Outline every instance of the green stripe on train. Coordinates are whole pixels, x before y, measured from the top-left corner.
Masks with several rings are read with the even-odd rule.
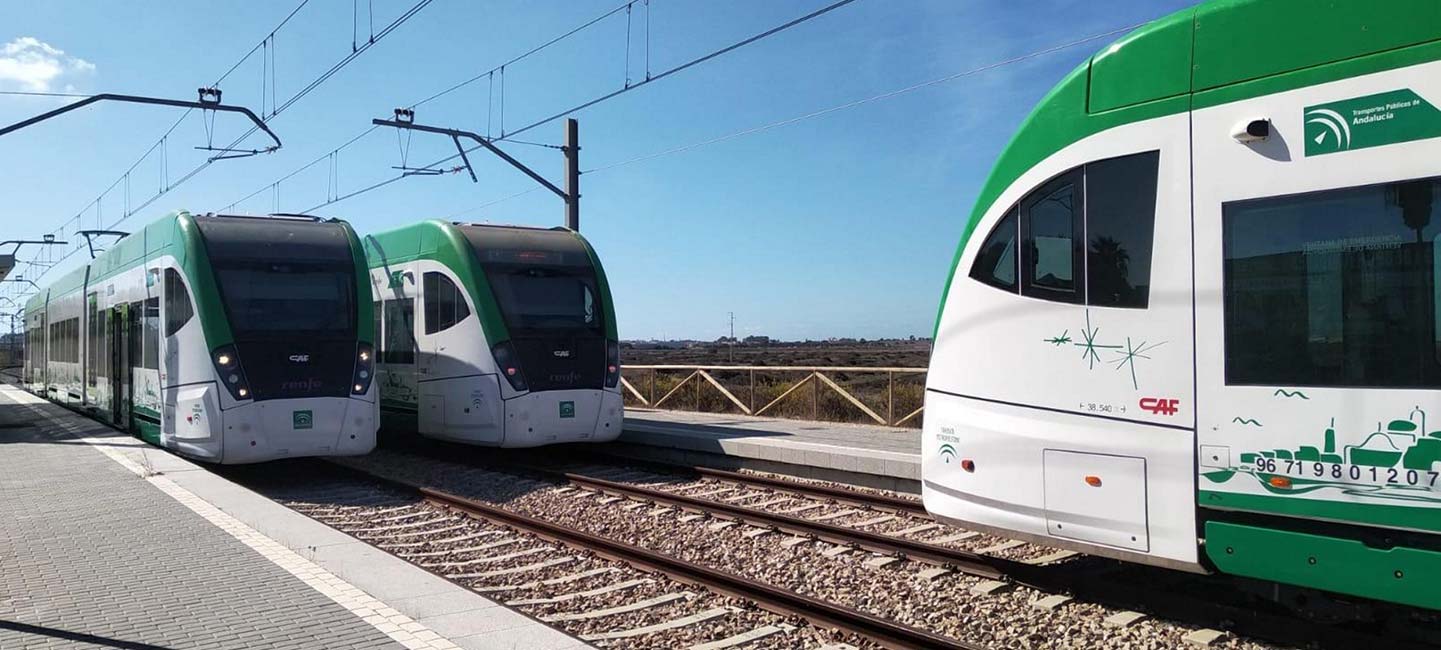
[[[1308,519],[1354,522],[1359,524],[1435,532],[1441,532],[1441,509],[1425,506],[1407,506],[1337,501],[1327,501],[1296,496],[1276,496],[1241,494],[1201,490],[1198,496],[1198,504],[1203,507],[1282,515]]]
[[[1434,576],[1441,575],[1441,553],[1406,547],[1383,549],[1370,547],[1359,541],[1222,522],[1211,521],[1204,524],[1206,555],[1225,573],[1431,608],[1441,608],[1441,591],[1435,588]]]
[[[509,340],[510,336],[491,287],[463,234],[452,224],[437,219],[423,222],[363,237],[369,269],[375,269],[422,259],[438,262],[457,274],[466,291],[475,301],[478,319],[487,342],[493,345]],[[375,299],[388,299],[388,296],[376,296]]]
[[[1117,40],[1067,75],[1034,108],[1003,151],[979,193],[957,247],[944,284],[933,335],[938,335],[944,306],[962,254],[977,225],[1002,193],[1028,170],[1065,147],[1110,128],[1356,76],[1441,59],[1441,2],[1430,0],[1390,0],[1381,12],[1373,0],[1217,0],[1156,20]]]

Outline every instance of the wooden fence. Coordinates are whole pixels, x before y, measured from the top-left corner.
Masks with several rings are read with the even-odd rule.
[[[862,422],[901,427],[919,427],[924,399],[911,399],[898,410],[897,395],[898,380],[911,394],[923,389],[925,368],[899,367],[647,365],[627,365],[623,367],[621,383],[626,392],[627,403],[646,408],[680,410],[703,410],[705,392],[722,397],[720,404],[745,415],[795,417],[794,404],[807,393],[802,389],[809,387],[809,420],[833,419],[822,417],[822,395],[837,395],[848,411]],[[849,389],[833,378],[840,375],[867,377],[859,383],[870,384],[868,394],[858,395],[860,391],[855,385]],[[763,395],[763,405],[757,407],[757,373],[762,376],[763,392],[780,393],[774,396]],[[739,386],[733,379],[729,388],[717,374],[745,377]],[[691,408],[684,407],[687,386],[691,387]],[[878,384],[881,374],[886,379],[882,400]],[[781,414],[782,405],[792,406]],[[844,413],[839,419],[848,419]]]

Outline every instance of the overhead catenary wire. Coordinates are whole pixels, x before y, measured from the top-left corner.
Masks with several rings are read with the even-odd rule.
[[[379,42],[434,1],[421,0],[389,24],[356,51],[349,54],[299,91],[280,106],[273,109],[268,117],[262,119],[267,123],[314,90],[375,44]],[[162,196],[196,176],[215,162],[216,158],[209,158],[173,182],[166,181],[160,192],[121,216],[104,229],[113,229],[135,214],[152,204]],[[55,265],[67,259],[81,248],[72,248],[58,259],[46,261],[48,265],[35,279],[42,277]],[[233,148],[252,134],[258,131],[260,127],[253,127],[225,148]],[[71,221],[76,221],[85,213],[84,209],[79,214],[63,223],[62,229]],[[300,8],[296,8],[281,24],[289,20]],[[178,126],[178,122],[167,132],[166,137]],[[245,56],[252,56],[256,49],[261,49],[259,45]],[[165,136],[157,145],[163,147]],[[233,67],[221,79],[233,72]],[[301,4],[302,8],[308,0],[304,0]],[[116,184],[124,180],[123,176]],[[268,34],[265,40],[271,39]]]
[[[782,24],[672,67],[649,78],[584,102],[571,108],[534,122],[510,132],[504,130],[502,113],[501,136],[491,141],[504,141],[525,132],[629,92],[696,66],[824,15],[851,3],[856,0],[837,0],[828,5]],[[400,175],[322,203],[301,212],[306,213],[391,184],[408,176]],[[453,161],[482,148],[482,145],[475,145],[424,166],[435,167]]]
[[[583,170],[581,174],[591,174],[684,152],[699,148],[813,119],[873,102],[881,101],[927,88],[1024,62],[1102,39],[1131,31],[1146,23],[1139,23],[1094,34],[1013,57],[961,71],[887,92],[848,102],[785,119],[741,130],[689,144],[675,147]],[[528,190],[510,195],[452,213],[447,219],[505,202],[541,189],[533,188]]]
[[[598,15],[575,27],[502,63],[442,90],[410,105],[406,108],[413,109],[488,77],[500,71],[564,40],[627,8],[639,0],[631,0]]]
[[[687,151],[820,117],[873,102],[880,101],[1000,68],[1017,64],[1084,44],[1131,31],[1146,23],[1139,23],[1082,38],[1010,58],[861,99],[855,100],[786,119],[749,128],[697,142],[631,158],[582,171],[583,174],[593,173]]]
[[[219,87],[229,75],[233,73],[251,57],[256,51],[261,50],[266,40],[280,30],[304,8],[308,4],[310,0],[302,0],[289,14],[267,33],[267,36],[259,42],[211,85],[215,87]]]
[[[70,98],[88,98],[94,96],[93,94],[63,93],[35,91],[0,91],[0,95],[13,96],[57,97]]]
[[[113,190],[123,182],[126,186],[126,209],[123,214],[127,216],[153,203],[154,199],[167,192],[168,176],[168,160],[164,159],[167,140],[193,112],[194,108],[187,108],[181,115],[141,156],[90,202],[73,216],[63,221],[52,231],[62,231],[74,221],[78,229],[80,220],[92,204],[97,205]],[[159,194],[133,210],[129,208],[129,178],[131,173],[158,149],[162,149],[162,180]],[[269,33],[267,37],[253,47],[220,76],[211,86],[216,88],[260,49],[264,43],[283,27],[308,4],[309,0],[301,0]],[[89,98],[94,95],[59,93],[6,92],[2,94]],[[46,265],[38,277],[42,277],[55,264],[66,259],[80,249],[78,245],[57,260],[47,260]],[[47,246],[26,262],[27,271],[34,266],[42,253],[49,257],[51,252]]]
[[[497,117],[503,119],[504,68],[526,59],[547,48],[551,47],[625,9],[639,0],[630,0],[589,19],[584,22],[482,72],[408,105],[411,110],[461,89],[482,79],[486,79],[488,83],[487,114],[486,134],[489,138],[492,128],[492,110],[495,106],[495,76],[498,71],[501,76],[501,108]],[[313,167],[320,162],[350,146],[374,132],[379,127],[371,126],[344,143],[272,182],[229,204],[227,210]],[[516,143],[550,147],[557,146],[528,142]]]

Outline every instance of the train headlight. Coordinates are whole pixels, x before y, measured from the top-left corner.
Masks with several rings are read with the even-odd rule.
[[[520,367],[518,357],[509,341],[497,344],[492,348],[492,352],[501,373],[516,391],[521,392],[528,390],[528,385],[525,379],[524,373]]]
[[[224,345],[213,351],[212,357],[217,376],[223,379],[223,384],[235,400],[244,400],[252,398],[243,368],[239,362],[237,351],[233,345]]]
[[[606,364],[605,386],[612,389],[618,385],[620,377],[620,364],[619,345],[617,340],[608,340],[606,350]]]
[[[372,344],[362,342],[358,344],[352,387],[352,395],[363,395],[367,393],[373,377],[374,357],[374,350]]]

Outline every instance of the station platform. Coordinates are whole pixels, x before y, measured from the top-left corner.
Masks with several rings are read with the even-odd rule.
[[[565,649],[590,647],[578,640],[282,506],[194,464],[7,385],[0,385],[0,648],[115,648],[157,650],[172,648],[379,649]]]
[[[916,429],[706,413],[634,409],[627,408],[623,434],[608,448],[618,455],[675,464],[699,465],[729,469],[743,468],[918,494],[920,490],[920,431]]]

